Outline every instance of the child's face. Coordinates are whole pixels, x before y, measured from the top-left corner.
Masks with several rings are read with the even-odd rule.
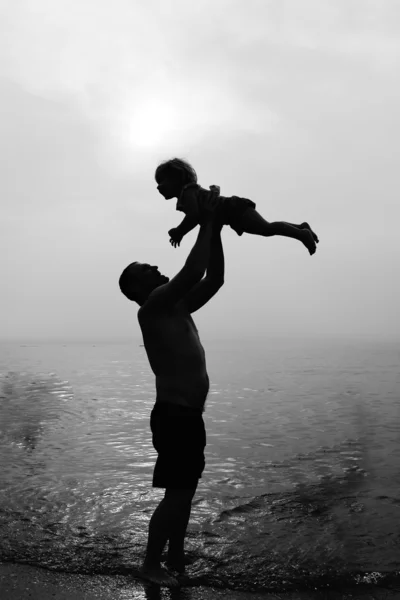
[[[182,187],[181,183],[181,179],[178,174],[174,175],[170,173],[162,173],[157,180],[157,188],[159,192],[163,195],[166,200],[171,199],[175,197],[178,197]]]

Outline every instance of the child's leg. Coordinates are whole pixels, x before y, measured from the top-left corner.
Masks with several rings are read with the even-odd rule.
[[[297,225],[297,224],[286,223],[288,224],[299,229],[308,229],[311,233],[315,242],[318,243],[319,241],[319,239],[317,235],[313,231],[310,226],[307,222],[303,222],[303,223]]]
[[[302,242],[307,248],[312,255],[315,252],[316,246],[313,236],[309,229],[284,222],[276,222],[268,223],[254,208],[249,208],[242,214],[241,226],[246,233],[264,236],[270,236],[279,235],[296,239]]]

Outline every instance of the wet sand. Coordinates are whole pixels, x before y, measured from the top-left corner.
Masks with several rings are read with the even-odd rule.
[[[362,586],[335,591],[323,590],[296,592],[282,592],[260,593],[238,592],[227,589],[223,590],[203,586],[195,587],[182,587],[174,591],[154,585],[147,585],[132,577],[122,576],[96,576],[61,573],[24,565],[11,563],[0,563],[0,600],[140,600],[280,600],[348,600],[352,598],[382,600],[400,600],[400,589],[372,586]]]

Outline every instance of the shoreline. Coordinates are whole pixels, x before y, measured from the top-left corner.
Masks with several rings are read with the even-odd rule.
[[[166,593],[167,588],[161,588],[156,585],[143,583],[138,579],[128,576],[90,575],[72,574],[52,571],[24,564],[0,562],[0,598],[6,600],[124,600],[128,598],[135,600],[161,600],[168,597]],[[175,588],[173,594],[174,600],[314,600],[349,600],[353,598],[383,600],[400,600],[400,589],[379,587],[375,585],[350,586],[338,591],[325,589],[312,591],[253,592],[244,592],[227,589],[223,590],[204,586]]]

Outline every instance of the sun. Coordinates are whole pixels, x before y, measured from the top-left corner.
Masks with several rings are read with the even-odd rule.
[[[129,133],[129,143],[135,147],[149,150],[162,147],[177,141],[180,136],[181,126],[179,115],[179,111],[175,108],[172,102],[155,96],[150,96],[135,104],[134,111],[130,118]]]

